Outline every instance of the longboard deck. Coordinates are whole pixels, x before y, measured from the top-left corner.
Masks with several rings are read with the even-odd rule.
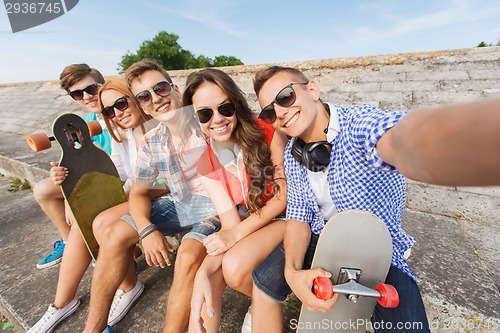
[[[328,221],[320,235],[311,268],[319,267],[332,273],[332,279],[335,285],[341,268],[353,268],[360,269],[362,273],[358,282],[366,287],[373,288],[379,283],[384,283],[391,263],[392,249],[392,241],[386,225],[377,217],[371,213],[360,211],[346,211],[336,215]],[[325,314],[313,311],[308,311],[303,305],[297,325],[297,333],[316,332],[356,332],[365,333],[369,327],[370,318],[376,304],[377,300],[371,297],[360,297],[356,303],[351,302],[344,295],[339,295],[338,300],[332,310]]]
[[[95,260],[97,257],[99,246],[94,236],[92,229],[92,225],[95,218],[98,214],[107,209],[127,201],[123,191],[120,179],[116,177],[98,172],[88,172],[82,176],[67,198],[68,203],[78,225],[89,251]]]
[[[69,169],[69,174],[61,185],[63,194],[69,205],[88,248],[93,258],[97,258],[98,244],[92,232],[92,222],[99,213],[109,208],[124,202],[127,200],[116,168],[107,153],[95,146],[91,140],[88,126],[82,118],[74,114],[65,114],[58,117],[53,123],[53,133],[61,148],[62,152],[59,164]]]

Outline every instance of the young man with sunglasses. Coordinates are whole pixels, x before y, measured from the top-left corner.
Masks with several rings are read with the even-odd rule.
[[[54,181],[58,182],[64,180],[67,170],[62,166],[58,166],[58,162],[52,162],[51,177],[44,179],[36,184],[33,190],[35,198],[43,210],[57,228],[62,238],[54,242],[54,250],[38,262],[37,268],[40,269],[46,268],[57,264],[61,261],[66,241],[70,228],[66,221],[65,207],[64,200],[60,187],[54,184]],[[89,113],[83,118],[87,122],[93,121],[101,119],[96,115],[100,111],[97,101],[97,93],[100,85],[104,83],[104,78],[100,72],[95,68],[91,68],[86,64],[73,64],[64,68],[60,76],[60,85],[76,103]],[[111,138],[107,130],[103,128],[103,133],[90,139],[109,154],[111,153]]]
[[[308,309],[324,312],[331,310],[339,295],[329,300],[319,300],[311,290],[314,279],[319,276],[330,277],[333,272],[310,268],[317,240],[325,223],[338,212],[350,209],[367,210],[380,217],[387,225],[393,240],[393,252],[392,263],[386,282],[395,286],[399,293],[401,303],[394,310],[377,306],[371,320],[378,324],[373,327],[396,327],[397,323],[416,323],[413,327],[420,326],[419,332],[429,332],[425,310],[415,276],[405,261],[415,240],[401,228],[401,219],[406,197],[405,177],[429,183],[457,186],[500,184],[498,147],[500,143],[500,100],[421,110],[409,113],[384,110],[369,105],[346,107],[338,107],[321,101],[318,84],[296,69],[274,66],[257,72],[254,81],[254,88],[262,109],[259,117],[292,138],[285,149],[285,168],[288,186],[287,227],[284,241],[252,274],[255,286],[252,299],[254,332],[282,332],[281,303],[291,290]],[[270,276],[269,271],[282,273]],[[375,332],[386,332],[382,329]]]
[[[174,277],[167,301],[164,332],[185,332],[188,324],[192,291],[195,275],[206,254],[206,250],[202,242],[206,237],[220,229],[220,221],[215,216],[216,212],[208,195],[201,184],[197,174],[197,164],[201,155],[206,149],[206,143],[192,108],[183,108],[178,87],[174,85],[168,73],[156,64],[145,60],[132,65],[124,74],[131,91],[146,113],[160,121],[159,125],[145,135],[139,147],[133,183],[129,198],[130,215],[126,215],[115,221],[102,233],[99,256],[93,275],[89,314],[85,329],[86,333],[108,332],[107,321],[108,315],[115,291],[123,284],[129,284],[136,278],[131,252],[138,242],[142,243],[147,264],[164,268],[172,264],[168,254],[174,251],[164,236],[187,231],[177,252],[174,271]],[[166,184],[170,191],[169,195],[156,198],[154,193],[158,178],[163,179],[163,192]]]

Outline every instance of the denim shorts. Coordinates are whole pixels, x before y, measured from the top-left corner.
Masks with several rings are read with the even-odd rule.
[[[190,194],[180,201],[174,202],[170,195],[160,197],[153,200],[150,216],[150,220],[163,235],[168,236],[183,232],[188,231],[182,240],[190,238],[195,239],[201,242],[209,235],[220,230],[221,224],[214,207],[210,198],[203,196]],[[121,219],[125,221],[136,231],[137,227],[130,215],[124,215]]]
[[[292,292],[286,281],[284,275],[285,259],[284,245],[282,241],[265,260],[263,263],[252,272],[252,278],[255,285],[259,289],[272,299],[278,302],[284,302],[287,296]],[[303,269],[309,269],[311,266],[319,235],[311,234],[311,240],[304,259]]]

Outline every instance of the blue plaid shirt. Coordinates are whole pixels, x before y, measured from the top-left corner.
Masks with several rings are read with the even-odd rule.
[[[416,280],[404,258],[404,253],[415,244],[415,240],[402,229],[401,222],[406,196],[406,179],[396,171],[394,167],[383,162],[379,156],[375,146],[382,135],[404,117],[405,112],[386,111],[370,105],[336,108],[330,105],[332,114],[337,111],[340,131],[330,142],[332,146],[328,176],[330,195],[338,211],[355,209],[368,211],[376,215],[384,221],[388,227],[393,243],[392,265],[400,269],[413,279]],[[311,187],[306,167],[294,159],[291,153],[291,141],[285,148],[285,169],[288,187],[287,219],[293,219],[309,223],[314,234],[319,234],[323,228],[325,221],[321,213]]]

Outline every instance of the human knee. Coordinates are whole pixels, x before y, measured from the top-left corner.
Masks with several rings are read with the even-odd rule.
[[[107,223],[106,225],[102,225],[102,229],[100,229],[100,246],[103,248],[119,250],[125,250],[131,247],[137,243],[138,239],[137,231],[136,233],[126,222],[120,220],[113,223]]]
[[[104,234],[107,228],[111,226],[115,221],[116,223],[116,219],[109,214],[105,211],[97,215],[93,222],[92,226],[93,232],[95,236],[99,243],[100,243],[104,236]],[[113,231],[112,230],[111,228],[106,236],[110,236],[109,233]]]
[[[48,199],[55,197],[55,196],[59,191],[60,193],[60,188],[54,184],[50,178],[45,178],[34,185],[33,190],[34,196],[36,201],[38,202],[45,201]]]
[[[176,270],[185,274],[191,273],[194,275],[206,255],[205,249],[203,245],[197,241],[189,239],[183,242],[182,242],[177,252],[175,263]]]
[[[246,282],[249,277],[251,272],[245,266],[243,261],[228,254],[223,257],[222,268],[224,279],[229,287],[233,289],[238,289]]]

